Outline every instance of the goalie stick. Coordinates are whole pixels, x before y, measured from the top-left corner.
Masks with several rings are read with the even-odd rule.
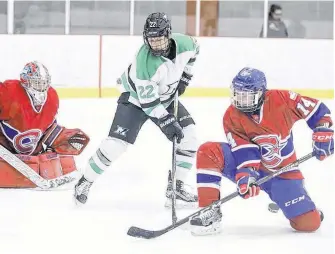
[[[16,156],[6,149],[4,146],[0,145],[0,157],[4,160],[10,165],[26,177],[38,187],[42,189],[49,189],[58,187],[66,184],[71,182],[77,178],[76,175],[77,177],[78,172],[74,171],[66,175],[62,176],[52,179],[47,180],[42,177]]]
[[[197,216],[206,211],[211,209],[216,206],[219,206],[228,201],[240,195],[237,191],[219,200],[214,202],[210,205],[201,209],[198,211],[165,228],[160,230],[148,230],[133,226],[129,228],[127,234],[130,236],[139,238],[150,239],[158,237],[184,224],[188,222],[192,217]],[[304,156],[292,163],[260,179],[255,184],[260,185],[281,174],[288,171],[313,157],[315,156],[313,152]]]

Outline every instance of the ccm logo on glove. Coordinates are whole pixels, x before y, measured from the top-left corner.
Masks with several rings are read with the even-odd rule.
[[[322,142],[329,142],[333,137],[333,133],[325,132],[318,132],[317,134],[313,134],[313,141]]]

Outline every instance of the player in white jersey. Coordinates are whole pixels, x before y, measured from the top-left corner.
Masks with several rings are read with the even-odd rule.
[[[184,183],[192,168],[197,147],[197,142],[195,132],[195,122],[183,105],[179,101],[177,119],[173,113],[173,101],[175,93],[183,94],[193,76],[192,67],[200,50],[195,39],[189,36],[171,33],[171,23],[165,13],[151,13],[145,23],[143,35],[144,43],[138,51],[134,60],[121,76],[117,83],[121,91],[116,112],[108,137],[104,139],[95,153],[90,157],[83,176],[76,185],[74,195],[76,203],[86,204],[89,190],[94,180],[106,170],[116,160],[125,152],[129,144],[134,144],[141,127],[148,119],[152,120],[171,142],[176,135],[178,143],[176,157],[176,207],[196,207],[198,200],[197,196],[186,190]],[[168,207],[171,203],[172,190],[171,173],[169,170],[168,184],[166,194]]]

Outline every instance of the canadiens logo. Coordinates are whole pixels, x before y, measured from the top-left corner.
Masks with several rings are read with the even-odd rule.
[[[32,154],[36,148],[39,141],[42,136],[42,131],[38,129],[32,129],[22,132],[21,132],[13,127],[9,124],[3,121],[0,121],[0,127],[2,131],[2,132],[6,137],[8,141],[10,141],[15,149],[19,154],[28,155]]]
[[[31,154],[35,149],[42,135],[42,134],[41,130],[37,129],[33,129],[18,134],[14,137],[13,141],[13,145],[14,147],[19,153],[24,154]]]
[[[280,165],[283,161],[285,159],[291,156],[294,152],[293,145],[293,141],[291,135],[288,135],[285,139],[281,139],[281,136],[273,135],[262,135],[254,138],[253,141],[259,145],[261,150],[262,162],[268,169],[274,168]]]

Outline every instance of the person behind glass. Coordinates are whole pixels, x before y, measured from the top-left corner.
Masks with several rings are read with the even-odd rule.
[[[281,19],[282,15],[282,10],[281,6],[274,4],[272,4],[268,15],[267,38],[287,38],[288,36],[287,28],[285,24]],[[260,35],[260,37],[263,37],[263,26]]]

